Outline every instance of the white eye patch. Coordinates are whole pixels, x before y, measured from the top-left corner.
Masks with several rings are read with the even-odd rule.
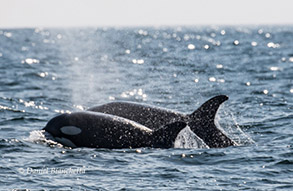
[[[60,127],[60,131],[64,134],[69,135],[76,135],[82,132],[83,131],[79,128],[74,126],[65,126],[61,128]]]

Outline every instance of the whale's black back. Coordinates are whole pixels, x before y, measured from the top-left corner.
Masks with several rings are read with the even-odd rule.
[[[177,121],[184,121],[190,126],[191,130],[203,140],[210,147],[225,147],[235,145],[235,143],[225,135],[222,131],[218,129],[214,123],[215,117],[218,109],[222,103],[226,101],[228,97],[224,95],[220,95],[214,97],[207,101],[200,107],[190,115],[186,115],[174,111],[156,107],[142,104],[127,102],[114,102],[90,108],[89,111],[98,112],[115,115],[132,120],[145,126],[151,129],[155,130],[167,124]]]
[[[156,130],[167,124],[177,121],[184,121],[186,117],[182,114],[175,112],[171,110],[162,109],[157,107],[150,106],[136,103],[126,102],[113,102],[103,105],[90,108],[88,111],[99,112],[118,116],[134,121],[143,125],[153,130]]]
[[[51,119],[44,128],[45,131],[49,133],[58,142],[66,146],[73,147],[82,147],[105,148],[113,149],[147,147],[164,148],[168,148],[172,147],[179,132],[186,127],[186,123],[178,121],[177,122],[168,124],[156,130],[152,130],[142,125],[131,120],[116,116],[97,112],[83,111],[85,112],[77,112],[69,114],[61,114]]]

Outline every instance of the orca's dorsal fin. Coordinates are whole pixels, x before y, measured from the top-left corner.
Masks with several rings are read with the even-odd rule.
[[[198,136],[211,148],[218,148],[231,146],[236,145],[233,141],[224,134],[221,130],[216,127],[215,122],[214,124],[216,114],[221,104],[227,100],[229,98],[225,95],[220,95],[214,97],[207,101],[198,109],[188,116],[189,117],[188,122],[188,124],[191,130]]]
[[[152,147],[159,148],[169,148],[173,147],[175,140],[180,131],[188,125],[184,122],[179,121],[177,122],[176,122],[168,124],[157,130],[152,133],[152,138],[153,142],[152,143]]]
[[[217,111],[221,104],[227,100],[228,100],[228,96],[224,95],[218,95],[220,96],[216,96],[210,99],[203,104],[195,111],[191,114],[188,116],[193,119],[199,119],[197,118],[208,120],[214,120],[214,119],[216,115]]]

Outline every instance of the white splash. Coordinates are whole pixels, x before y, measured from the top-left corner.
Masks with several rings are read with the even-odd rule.
[[[230,138],[238,145],[241,146],[239,145],[255,144],[254,140],[240,128],[240,126],[237,121],[236,118],[231,110],[227,107],[228,108],[224,107],[226,108],[222,108],[221,112],[218,113],[218,115],[216,115],[215,122],[216,126]],[[223,123],[224,125],[219,125]]]
[[[30,133],[29,137],[25,138],[24,137],[24,141],[32,142],[37,143],[41,143],[46,144],[52,146],[63,147],[62,145],[54,141],[52,140],[54,140],[52,136],[48,133],[43,130],[35,130],[31,132]]]

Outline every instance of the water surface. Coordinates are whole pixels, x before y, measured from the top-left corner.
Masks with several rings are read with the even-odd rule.
[[[24,189],[35,190],[293,190],[293,166],[292,134],[293,104],[293,27],[271,26],[269,27],[233,27],[121,28],[23,29],[0,29],[0,164],[0,190]],[[64,148],[57,145],[51,146],[42,142],[42,135],[39,130],[43,128],[49,119],[58,114],[83,110],[93,106],[114,101],[133,101],[167,108],[190,114],[208,99],[219,94],[226,94],[230,98],[219,110],[216,122],[239,146],[220,149],[194,148],[153,149],[147,148],[114,150],[81,148],[75,149]]]

